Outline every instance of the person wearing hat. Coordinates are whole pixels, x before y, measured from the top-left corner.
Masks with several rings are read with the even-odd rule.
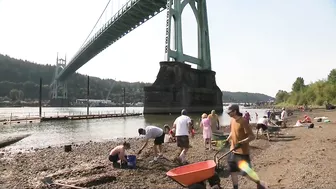
[[[280,118],[281,118],[283,127],[286,127],[287,125],[287,121],[288,115],[286,110],[284,109],[286,108],[282,108],[282,110]]]
[[[180,148],[180,153],[178,157],[174,160],[177,160],[179,163],[186,164],[186,156],[187,152],[190,147],[189,142],[189,137],[190,133],[192,136],[192,122],[190,117],[188,115],[187,117],[187,112],[184,108],[181,112],[181,116],[177,117],[175,121],[174,120],[173,128],[176,128],[175,133],[177,146]]]
[[[243,172],[243,177],[248,175],[244,172],[240,169],[237,163],[244,161],[251,167],[251,164],[249,148],[249,142],[255,139],[255,136],[252,129],[244,118],[242,117],[243,115],[239,110],[239,106],[235,104],[229,106],[226,112],[231,118],[230,127],[231,131],[226,141],[231,141],[231,145],[230,150],[234,150],[228,155],[228,164],[234,189],[238,189],[238,172]],[[248,176],[248,178],[253,181],[257,184],[257,189],[266,189],[260,182],[260,180],[255,180]]]
[[[162,156],[162,145],[164,142],[165,135],[164,130],[156,126],[147,126],[143,129],[144,128],[139,128],[138,131],[139,135],[145,135],[145,142],[138,152],[138,154],[141,154],[142,150],[147,146],[149,138],[150,139],[154,139],[154,160],[155,162],[158,158],[158,157]]]

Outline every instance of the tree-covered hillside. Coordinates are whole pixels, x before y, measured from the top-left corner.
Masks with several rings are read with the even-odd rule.
[[[7,97],[13,100],[33,100],[38,99],[39,83],[39,78],[42,77],[43,81],[43,99],[45,100],[49,99],[49,85],[53,79],[55,70],[55,66],[51,65],[43,65],[13,58],[0,54],[0,97]],[[125,87],[126,95],[126,102],[134,103],[139,102],[143,102],[144,98],[143,86],[150,85],[150,83],[136,82],[134,83],[118,81],[116,82],[111,79],[102,79],[95,77],[90,77],[90,98],[95,99],[106,99],[107,95],[109,92],[113,83],[115,82],[114,86],[110,93],[109,98],[116,102],[122,103],[123,99],[123,87]],[[86,98],[87,76],[76,73],[71,76],[68,80],[68,98],[73,99]],[[251,103],[261,101],[267,101],[272,98],[266,95],[256,93],[234,92],[223,91],[223,102],[244,102]]]
[[[274,100],[274,98],[270,96],[263,94],[257,93],[239,92],[235,92],[223,91],[223,102],[226,103],[230,102],[243,103],[248,103],[265,102],[270,100]]]
[[[15,59],[8,56],[0,55],[0,96],[3,97],[7,96],[12,99],[10,95],[14,95],[12,90],[23,91],[23,99],[38,99],[39,83],[39,78],[42,77],[43,81],[43,99],[49,99],[49,85],[53,79],[55,70],[55,66],[38,64],[27,61]],[[115,101],[122,101],[122,88],[125,87],[127,102],[142,102],[144,97],[143,88],[146,85],[150,85],[150,83],[137,82],[133,83],[117,81],[110,93],[109,98]],[[76,73],[71,76],[68,80],[68,95],[70,99],[82,98],[86,98],[87,76]],[[106,99],[107,95],[110,90],[114,80],[110,79],[102,79],[95,77],[90,77],[90,97],[94,99]]]

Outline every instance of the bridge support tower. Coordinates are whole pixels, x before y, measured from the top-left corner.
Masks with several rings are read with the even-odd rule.
[[[68,82],[64,81],[61,82],[56,79],[59,73],[65,68],[66,64],[66,56],[63,60],[63,58],[59,58],[57,54],[55,73],[54,78],[55,78],[53,83],[51,85],[51,95],[50,106],[55,107],[67,107],[70,105],[69,103],[68,96],[67,83]]]
[[[144,88],[145,93],[144,114],[153,114],[180,113],[182,108],[191,113],[198,113],[209,112],[214,109],[218,113],[223,113],[222,97],[222,93],[215,80],[215,72],[211,70],[211,62],[209,36],[208,22],[207,15],[206,0],[167,0],[166,38],[165,43],[165,61],[160,63],[160,69],[155,82],[150,86]],[[186,6],[190,6],[196,19],[198,30],[198,58],[183,53],[182,36],[182,19],[181,17],[183,10]],[[184,63],[187,62],[197,65],[197,69],[193,69],[190,65]]]

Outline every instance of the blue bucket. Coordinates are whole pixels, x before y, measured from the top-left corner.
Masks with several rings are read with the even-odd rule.
[[[127,160],[128,164],[127,162],[129,168],[131,168],[131,169],[136,167],[136,156],[134,155],[129,155],[127,156]]]

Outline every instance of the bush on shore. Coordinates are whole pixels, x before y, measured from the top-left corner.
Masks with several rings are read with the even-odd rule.
[[[300,105],[308,105],[317,106],[321,107],[327,103],[336,104],[336,68],[330,71],[327,79],[323,79],[312,83],[307,85],[305,85],[303,77],[298,77],[292,86],[292,91],[288,92],[283,90],[279,90],[276,95],[276,99],[275,101],[278,106],[290,107]]]

